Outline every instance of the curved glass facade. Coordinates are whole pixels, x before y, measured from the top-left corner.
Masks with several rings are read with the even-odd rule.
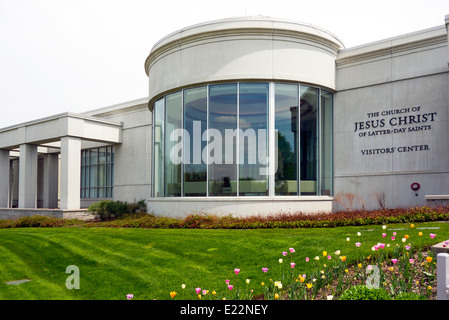
[[[154,103],[153,110],[154,137],[153,152],[153,197],[203,197],[332,195],[332,145],[333,97],[331,93],[320,88],[291,83],[257,82],[239,82],[206,85],[182,90],[166,95]]]

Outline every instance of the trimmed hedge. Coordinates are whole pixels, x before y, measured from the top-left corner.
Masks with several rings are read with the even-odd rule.
[[[47,217],[37,216],[23,218],[16,220],[0,220],[0,228],[21,227],[59,227],[75,225],[79,226],[143,228],[185,228],[192,229],[196,228],[207,229],[253,229],[276,228],[327,228],[343,226],[357,226],[381,224],[405,223],[434,221],[449,221],[449,207],[430,208],[426,207],[419,207],[408,209],[392,209],[365,211],[361,210],[345,212],[314,214],[283,214],[267,216],[253,216],[245,217],[219,216],[207,214],[195,214],[189,215],[182,219],[178,218],[162,217],[146,213],[146,206],[144,200],[131,204],[124,202],[101,201],[91,206],[92,212],[101,216],[104,221],[96,222],[65,220]]]
[[[449,221],[449,207],[434,208],[424,207],[418,207],[410,209],[399,209],[345,212],[318,214],[313,215],[309,214],[283,214],[268,216],[235,217],[231,216],[219,216],[207,214],[195,214],[189,215],[182,219],[180,218],[159,217],[151,214],[106,222],[101,225],[112,227],[171,228],[186,228],[193,229],[197,228],[206,229],[252,229],[275,228],[325,228],[343,226],[357,226],[379,224],[403,223],[433,221]]]

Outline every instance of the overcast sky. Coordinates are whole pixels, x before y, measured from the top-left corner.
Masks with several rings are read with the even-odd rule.
[[[295,0],[207,0],[172,1],[164,0],[0,0],[0,128],[67,111],[77,113],[142,98],[148,96],[148,79],[144,70],[144,62],[155,42],[170,33],[193,24],[230,17],[261,15],[310,23],[326,29],[341,39],[347,48],[423,29],[444,25],[445,14],[449,14],[449,0],[378,0],[374,1],[320,0],[307,1]]]

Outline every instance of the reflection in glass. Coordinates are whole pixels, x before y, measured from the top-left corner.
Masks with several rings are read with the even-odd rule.
[[[267,164],[265,160],[268,155],[268,145],[267,141],[268,137],[268,83],[241,83],[239,86],[239,166],[239,196],[264,196],[268,194],[268,176],[260,174],[262,168],[266,168]]]
[[[165,116],[164,99],[159,99],[161,100],[156,101],[154,107],[154,134],[154,168],[153,172],[154,178],[154,191],[153,193],[155,197],[164,197],[164,152],[165,120]]]
[[[172,135],[176,129],[182,129],[182,99],[181,92],[177,92],[166,96],[166,114],[165,147],[165,196],[181,196],[181,163],[173,161],[177,155],[173,153],[176,149],[174,148],[179,142],[180,137],[175,134],[173,138]],[[180,152],[182,152],[181,148]]]
[[[300,181],[301,179],[300,188],[301,195],[317,195],[318,160],[318,89],[305,86],[301,86],[300,107]]]
[[[298,118],[297,114],[298,104],[298,85],[282,84],[275,84],[275,130],[277,130],[277,142],[278,148],[277,153],[278,157],[277,161],[277,171],[275,174],[275,195],[298,195],[298,164],[297,160],[298,156]]]
[[[207,196],[207,167],[202,156],[202,150],[204,150],[207,144],[207,141],[202,141],[202,137],[207,128],[207,87],[201,87],[185,90],[184,93],[184,129],[188,132],[188,136],[184,138],[184,154],[187,158],[184,159],[184,183],[183,190],[184,196]]]
[[[332,165],[333,143],[332,139],[333,125],[333,97],[331,93],[321,90],[321,130],[320,134],[321,138],[321,173],[320,171],[321,178],[320,189],[321,187],[320,195],[333,195],[332,180],[333,171]]]
[[[209,108],[209,129],[208,148],[207,152],[209,159],[209,195],[214,196],[229,196],[236,195],[237,190],[236,181],[237,176],[236,169],[236,148],[237,110],[237,84],[222,84],[220,85],[213,85],[209,87],[209,95],[210,99]]]
[[[89,149],[85,149],[81,151],[81,181],[80,179],[81,198],[112,198],[113,194],[113,147],[109,146],[108,147],[104,147]]]
[[[217,84],[181,90],[166,96],[154,103],[153,185],[155,197],[180,196],[192,197],[211,196],[264,196],[271,193],[277,196],[322,195],[332,195],[333,173],[332,145],[333,99],[332,93],[312,87],[297,84],[279,83],[274,84],[253,82]],[[86,185],[81,194],[87,196],[99,193],[106,196],[112,195],[113,161],[107,160],[114,155],[106,149],[106,165],[102,149],[83,154],[83,166],[86,161],[95,161],[96,166],[82,169],[81,183]],[[267,167],[268,134],[274,134],[276,142],[276,170],[272,177],[274,184],[269,186],[269,176],[265,175]],[[272,84],[274,90],[273,105],[269,102],[269,88]],[[99,176],[106,176],[106,184],[101,186],[97,180]],[[274,125],[275,132],[267,132],[271,120]],[[173,162],[171,156],[175,156],[180,162]]]

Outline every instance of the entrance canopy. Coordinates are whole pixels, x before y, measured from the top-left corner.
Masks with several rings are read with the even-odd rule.
[[[80,183],[81,149],[104,145],[118,144],[122,143],[122,124],[92,117],[88,117],[71,113],[63,113],[52,116],[0,129],[0,207],[6,208],[10,206],[11,183],[10,158],[19,157],[18,202],[18,208],[37,208],[37,193],[39,184],[43,189],[43,206],[47,208],[56,208],[58,200],[58,182],[59,180],[60,209],[80,209]],[[38,154],[42,155],[44,160],[42,181],[38,183]]]

